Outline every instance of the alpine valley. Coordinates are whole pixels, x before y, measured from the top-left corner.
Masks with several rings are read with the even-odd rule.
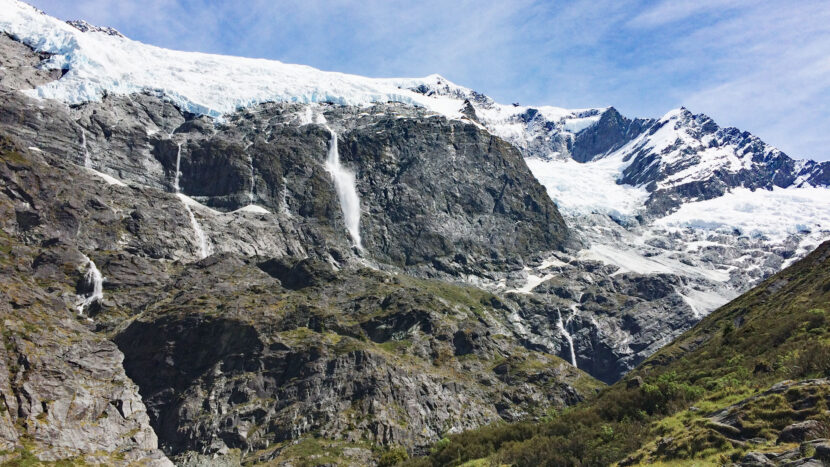
[[[134,465],[461,465],[591,465],[675,462],[812,465],[830,454],[830,444],[813,440],[830,435],[829,382],[830,371],[828,286],[830,223],[830,163],[794,159],[756,137],[681,107],[657,119],[628,118],[613,108],[576,109],[502,103],[436,75],[418,79],[373,79],[270,61],[167,50],[132,41],[113,29],[57,20],[18,0],[0,0],[0,320],[0,463]]]

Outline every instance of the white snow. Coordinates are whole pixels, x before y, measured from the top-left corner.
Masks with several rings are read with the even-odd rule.
[[[270,211],[263,207],[258,205],[251,204],[232,212],[243,212],[261,214],[270,214]]]
[[[511,292],[523,294],[530,294],[534,288],[546,281],[554,277],[552,274],[547,274],[540,276],[533,273],[529,268],[524,268],[528,273],[526,281],[524,285],[516,289],[510,289],[505,292]]]
[[[676,212],[655,221],[654,225],[668,230],[685,229],[689,228],[730,232],[737,228],[743,235],[754,237],[764,237],[774,240],[781,240],[793,234],[811,232],[830,231],[830,192],[827,188],[810,187],[750,191],[745,188],[738,188],[718,198],[684,204]]]
[[[560,210],[567,214],[587,214],[595,212],[606,214],[617,219],[627,219],[634,216],[642,207],[649,193],[643,188],[617,184],[617,180],[627,164],[619,154],[581,164],[571,159],[564,160],[558,159],[545,160],[538,158],[526,158],[526,163],[535,177],[545,188]]]
[[[362,105],[391,101],[424,107],[453,118],[460,117],[460,101],[448,96],[426,96],[407,89],[412,83],[434,80],[434,76],[418,79],[376,79],[319,70],[306,66],[281,63],[277,61],[168,50],[100,32],[83,32],[18,0],[0,0],[0,29],[39,51],[54,54],[48,63],[50,67],[68,69],[67,73],[59,80],[48,83],[27,92],[33,96],[60,100],[70,104],[99,100],[104,93],[123,94],[145,91],[160,91],[185,110],[216,117],[256,103],[269,102],[330,102],[339,104]]]
[[[329,129],[331,136],[325,167],[332,177],[337,192],[347,229],[356,247],[362,248],[360,232],[360,202],[356,187],[355,174],[343,166],[340,161],[337,140],[337,135],[333,130]]]
[[[595,115],[593,116],[577,118],[569,118],[564,120],[564,129],[569,132],[576,134],[577,133],[592,126],[600,120],[601,115]]]
[[[128,186],[123,182],[116,178],[106,174],[90,168],[87,168],[86,170],[96,176],[102,179],[107,183],[113,185],[124,187]]]
[[[729,272],[724,270],[690,266],[679,261],[661,256],[647,257],[623,244],[613,245],[594,243],[590,247],[579,252],[579,258],[585,260],[594,260],[619,267],[614,275],[629,272],[640,274],[650,274],[654,273],[673,274],[690,277],[699,277],[715,282],[725,282],[729,280],[730,276]]]
[[[677,292],[682,298],[691,308],[695,316],[699,318],[705,316],[712,311],[723,305],[736,296],[736,294],[725,294],[714,291],[700,291],[691,289],[683,293]]]

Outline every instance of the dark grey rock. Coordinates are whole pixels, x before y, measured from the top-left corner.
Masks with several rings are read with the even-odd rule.
[[[780,433],[778,439],[778,443],[797,442],[807,441],[813,439],[814,439],[824,433],[826,430],[822,423],[816,420],[809,420],[792,424],[784,428]]]

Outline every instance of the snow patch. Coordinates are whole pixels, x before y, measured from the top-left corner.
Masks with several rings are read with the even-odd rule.
[[[113,185],[124,187],[128,186],[124,182],[114,177],[90,168],[85,168],[88,172],[102,179],[107,183]]]
[[[270,214],[270,211],[265,208],[258,205],[251,204],[239,209],[232,211],[236,213],[243,212],[261,214]]]
[[[822,231],[830,232],[830,192],[825,188],[812,187],[792,188],[776,188],[772,190],[752,190],[744,188],[738,188],[718,198],[684,204],[676,212],[655,221],[654,225],[668,230],[697,229],[730,232],[737,230],[743,235],[757,238],[761,237],[780,241],[794,234],[818,233]]]
[[[549,195],[564,214],[579,214],[602,213],[620,220],[631,219],[641,209],[649,194],[645,189],[616,183],[626,164],[621,157],[609,157],[611,156],[581,164],[571,159],[563,160],[557,159],[545,160],[538,158],[526,158],[526,163],[535,177],[546,189]]]

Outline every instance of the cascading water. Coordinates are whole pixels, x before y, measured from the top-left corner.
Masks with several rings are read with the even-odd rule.
[[[193,228],[199,248],[199,255],[200,259],[206,258],[209,254],[208,240],[203,230],[197,220],[189,204],[189,200],[185,195],[178,193],[177,195],[181,200],[188,214],[192,228]]]
[[[77,307],[79,314],[83,314],[85,309],[93,303],[103,299],[103,277],[94,262],[89,257],[85,257],[87,262],[87,270],[84,276],[85,283],[92,286],[92,292],[83,297],[81,302]]]
[[[558,320],[557,325],[558,328],[568,342],[570,347],[571,364],[575,367],[577,367],[576,357],[574,344],[573,339],[571,335],[567,329],[561,315],[561,312],[557,309]]]
[[[255,174],[254,170],[253,159],[251,155],[247,152],[248,148],[253,144],[249,143],[245,148],[246,154],[248,161],[250,172],[250,189],[248,195],[249,200],[249,204],[254,204],[255,192]]]
[[[330,145],[325,165],[326,169],[331,175],[337,192],[347,229],[354,243],[358,248],[362,248],[360,233],[360,202],[356,187],[356,182],[355,175],[340,164],[336,132],[327,127],[331,135]]]
[[[288,206],[288,195],[287,182],[284,176],[282,179],[283,190],[282,188],[282,197],[281,195],[282,201],[280,209],[282,213],[288,217],[293,217]]]
[[[92,165],[90,155],[88,150],[85,132],[86,131],[82,129],[82,145],[84,153],[84,167],[88,168],[92,168]]]
[[[177,194],[180,192],[179,180],[180,172],[181,144],[182,143],[177,143],[176,169],[174,179],[174,188]]]
[[[199,256],[201,260],[205,258],[209,255],[209,250],[207,237],[197,220],[189,204],[189,200],[184,194],[180,193],[180,187],[179,183],[180,171],[181,151],[182,143],[177,143],[176,170],[174,180],[174,188],[177,195],[182,202],[189,217],[190,222],[195,234],[197,243],[199,247]]]

